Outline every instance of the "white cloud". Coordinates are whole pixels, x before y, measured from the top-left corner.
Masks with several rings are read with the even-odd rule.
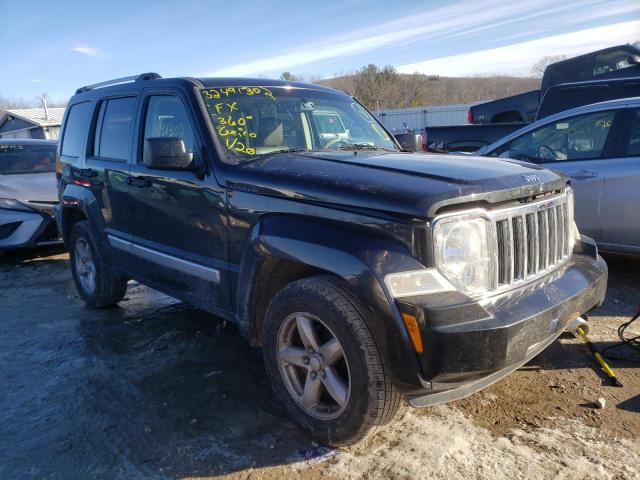
[[[28,77],[27,82],[37,84],[41,83],[42,82],[38,79],[34,78],[29,78]]]
[[[544,34],[550,31],[561,31],[571,25],[622,13],[640,13],[640,6],[632,0],[610,0],[606,2],[599,0],[567,0],[559,6],[557,0],[539,0],[535,2],[506,2],[495,0],[464,0],[458,2],[374,26],[357,30],[319,42],[314,42],[278,55],[253,59],[216,70],[204,75],[221,76],[238,76],[275,73],[326,60],[353,55],[373,50],[393,47],[398,48],[419,42],[424,51],[429,51],[429,44],[477,31],[487,31],[486,36],[499,40],[500,29],[507,24],[522,22],[529,28],[533,25],[545,26],[538,32]]]
[[[396,67],[400,73],[411,73],[416,72],[446,76],[466,76],[473,75],[506,74],[519,76],[528,75],[533,64],[544,56],[551,55],[566,55],[570,57],[591,51],[629,42],[638,39],[640,30],[640,20],[634,20],[605,26],[592,28],[564,34],[556,35],[530,41],[512,44],[507,46],[444,57],[400,66]]]
[[[86,45],[78,45],[71,48],[70,50],[79,53],[84,54],[91,57],[98,58],[106,56],[104,52],[99,48],[93,47]]]

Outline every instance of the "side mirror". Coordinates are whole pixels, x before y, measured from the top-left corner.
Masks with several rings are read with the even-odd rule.
[[[637,65],[640,64],[640,55],[638,54],[633,54],[628,56],[628,63],[633,65]]]
[[[145,139],[143,149],[143,165],[151,169],[180,170],[187,170],[194,169],[193,154],[187,151],[183,139],[176,137],[154,137]]]
[[[402,148],[403,150],[413,152],[422,151],[422,138],[420,133],[402,133],[394,135],[394,136]]]

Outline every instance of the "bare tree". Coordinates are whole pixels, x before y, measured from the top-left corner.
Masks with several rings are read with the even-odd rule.
[[[293,73],[286,71],[280,75],[280,79],[282,80],[289,81],[297,81],[298,79]]]
[[[531,73],[535,78],[542,78],[547,67],[552,64],[567,59],[566,55],[550,55],[542,58],[532,66]]]
[[[43,108],[43,99],[46,103],[47,107],[64,107],[67,102],[54,100],[46,93],[42,93],[34,98],[33,100],[25,100],[22,98],[11,98],[0,95],[0,116],[2,116],[6,110],[14,109],[33,108]]]

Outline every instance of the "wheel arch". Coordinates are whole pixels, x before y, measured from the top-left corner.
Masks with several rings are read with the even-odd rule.
[[[284,287],[294,281],[317,275],[331,275],[337,278],[359,301],[364,310],[366,321],[383,357],[389,360],[396,382],[415,385],[418,362],[395,302],[389,297],[383,282],[384,272],[391,268],[413,269],[422,267],[402,244],[385,238],[337,225],[301,218],[291,218],[275,216],[255,226],[243,254],[235,295],[238,326],[242,334],[255,346],[261,346],[262,322],[271,299]]]
[[[79,221],[85,220],[89,222],[99,244],[98,247],[106,253],[108,247],[108,243],[105,231],[105,221],[97,200],[93,192],[86,188],[71,184],[66,186],[61,198],[60,207],[60,225],[59,225],[65,246],[69,247],[68,242],[74,225]]]
[[[510,110],[508,111],[500,112],[494,115],[491,119],[491,123],[497,123],[518,122],[523,122],[524,118],[523,114],[517,110]]]

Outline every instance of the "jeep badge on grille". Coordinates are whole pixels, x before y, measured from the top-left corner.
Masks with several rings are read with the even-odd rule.
[[[527,182],[539,182],[540,180],[539,176],[534,174],[531,174],[527,175],[522,175],[522,178]]]

